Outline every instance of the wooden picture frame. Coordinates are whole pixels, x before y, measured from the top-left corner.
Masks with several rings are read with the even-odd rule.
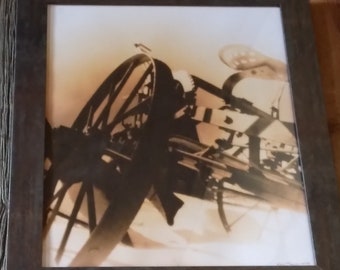
[[[10,269],[50,269],[42,266],[42,247],[43,199],[44,187],[43,183],[45,140],[46,54],[48,40],[46,26],[48,21],[47,10],[48,5],[81,5],[152,6],[222,7],[226,6],[241,7],[276,7],[280,9],[288,67],[294,107],[297,138],[299,147],[302,171],[315,256],[315,265],[296,265],[260,266],[217,266],[224,269],[311,269],[334,270],[340,262],[338,254],[340,250],[340,232],[339,200],[330,147],[320,86],[308,6],[308,1],[279,0],[257,1],[225,0],[211,2],[204,0],[173,1],[159,2],[150,0],[142,3],[134,0],[128,1],[115,0],[111,1],[57,1],[33,1],[18,2],[14,103],[13,132],[11,155],[10,199],[5,268]],[[81,269],[93,269],[98,267],[89,267]]]

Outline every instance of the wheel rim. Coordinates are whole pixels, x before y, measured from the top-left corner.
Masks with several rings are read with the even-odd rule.
[[[73,226],[78,222],[77,218],[82,202],[86,194],[88,213],[88,225],[91,232],[95,230],[96,234],[91,234],[88,243],[97,242],[103,231],[112,229],[105,223],[112,223],[112,219],[118,219],[125,211],[130,212],[124,219],[123,225],[115,226],[116,234],[114,238],[96,259],[98,265],[106,256],[109,248],[111,251],[124,235],[152,184],[151,177],[156,175],[157,162],[150,162],[154,158],[165,154],[166,145],[169,128],[164,123],[169,122],[173,114],[173,106],[168,104],[171,97],[172,77],[169,69],[161,62],[152,60],[144,55],[138,55],[129,59],[119,66],[103,83],[84,107],[69,130],[71,134],[71,140],[77,138],[76,144],[71,151],[68,151],[66,159],[57,149],[52,162],[51,173],[45,183],[49,180],[54,183],[60,178],[62,183],[61,189],[44,202],[49,206],[54,200],[54,206],[46,223],[44,234],[46,236],[56,215],[68,189],[76,182],[81,182],[80,191],[76,196],[74,205],[57,252],[57,260],[61,259]],[[105,195],[110,202],[109,206],[104,215],[103,219],[98,221],[96,217],[95,200],[93,193],[94,186],[106,191]],[[90,166],[95,162],[94,171],[100,164],[108,169],[101,176],[100,182],[90,170],[85,170],[88,174],[65,173],[66,169],[75,166],[81,168],[85,165]],[[133,207],[111,207],[119,204],[123,197],[118,194],[118,198],[112,198],[117,193],[127,193],[138,198],[129,204]],[[77,265],[90,265],[86,251],[80,251],[73,263]],[[77,164],[74,163],[75,157],[90,155],[93,157]],[[133,185],[137,185],[140,191],[137,195],[129,191]],[[144,175],[144,184],[134,183],[141,178],[140,174]],[[149,153],[149,162],[143,160],[145,153]],[[149,146],[154,142],[158,147]],[[54,141],[59,141],[56,137]]]

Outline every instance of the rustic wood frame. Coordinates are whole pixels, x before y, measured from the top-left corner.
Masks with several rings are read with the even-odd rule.
[[[57,0],[49,1],[32,0],[28,1],[18,1],[17,26],[8,33],[13,42],[13,31],[16,30],[16,60],[15,71],[13,61],[6,62],[5,71],[9,71],[11,75],[10,80],[6,80],[8,93],[1,93],[4,98],[4,113],[0,116],[10,123],[1,138],[8,147],[2,148],[1,154],[11,156],[6,165],[10,171],[4,170],[1,189],[4,190],[1,211],[8,210],[1,221],[1,245],[6,250],[0,262],[3,269],[13,270],[18,269],[46,269],[41,267],[41,229],[43,156],[44,146],[45,63],[47,4],[142,5],[235,6],[279,6],[281,10],[290,75],[290,81],[292,85],[298,137],[307,195],[307,199],[315,250],[316,266],[238,267],[217,267],[225,269],[282,269],[335,270],[340,263],[340,205],[329,140],[322,94],[320,90],[320,84],[308,4],[307,0],[300,1],[288,0],[185,0],[181,1],[169,0],[163,1],[149,0],[141,2],[137,0],[75,0],[71,1]],[[9,59],[13,59],[14,51],[9,49]],[[15,90],[12,85],[15,72]],[[16,19],[10,18],[12,23]],[[10,7],[16,9],[15,5]]]

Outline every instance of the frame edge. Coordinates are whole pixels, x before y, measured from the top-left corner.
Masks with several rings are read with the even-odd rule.
[[[327,126],[325,104],[321,89],[321,82],[319,70],[309,4],[308,0],[297,1],[291,0],[282,1],[281,9],[285,36],[291,38],[285,42],[291,83],[293,90],[293,102],[295,110],[297,126],[297,135],[299,142],[304,180],[306,184],[306,197],[315,255],[316,265],[325,270],[337,269],[340,264],[340,258],[337,253],[340,249],[340,210],[339,193],[336,178],[329,132]],[[305,69],[304,76],[296,75],[300,69]],[[293,22],[290,18],[296,18],[295,27],[292,26]],[[298,94],[294,93],[294,89],[298,89]],[[309,106],[303,110],[299,108]]]
[[[0,119],[0,128],[1,132],[0,141],[0,158],[1,162],[0,167],[0,192],[1,196],[0,201],[0,269],[5,270],[7,262],[7,243],[8,223],[9,201],[9,189],[11,173],[11,164],[12,136],[13,102],[15,79],[15,53],[16,31],[16,18],[17,4],[16,0],[4,0],[0,2],[0,41],[1,39],[0,48],[0,72],[1,80],[0,103],[1,112]]]

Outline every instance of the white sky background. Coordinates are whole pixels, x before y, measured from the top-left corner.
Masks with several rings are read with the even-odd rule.
[[[215,85],[220,87],[229,75],[235,72],[221,62],[218,56],[219,49],[228,44],[241,44],[249,46],[266,55],[286,62],[285,51],[281,26],[280,10],[276,8],[262,8],[164,7],[64,6],[49,6],[48,33],[47,76],[47,117],[53,126],[65,125],[69,127],[94,92],[110,73],[121,63],[135,54],[134,43],[142,43],[152,49],[152,56],[164,62],[173,70],[185,70]],[[286,243],[286,249],[282,251],[282,256],[271,264],[314,264],[313,248],[310,237],[308,219],[303,213],[299,221],[300,226],[294,232],[295,238]],[[288,251],[297,246],[302,248],[291,258],[291,254],[284,257],[284,251]],[[291,221],[292,229],[294,229],[294,220]],[[242,245],[240,253],[242,256]]]
[[[286,62],[280,15],[278,8],[268,8],[174,7],[156,7],[62,6],[49,6],[48,42],[47,97],[48,119],[56,125],[64,124],[70,125],[82,107],[105,78],[122,62],[135,53],[133,43],[142,43],[152,49],[152,55],[167,64],[174,70],[186,69],[188,72],[220,87],[232,71],[219,60],[218,55],[219,50],[226,44],[245,44],[267,55]]]

